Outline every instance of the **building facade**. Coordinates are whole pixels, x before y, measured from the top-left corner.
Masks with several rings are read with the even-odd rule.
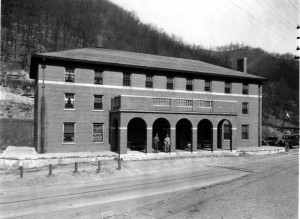
[[[38,153],[61,152],[102,151],[118,151],[123,154],[130,150],[138,150],[147,153],[153,153],[153,138],[157,133],[159,137],[159,151],[163,146],[164,137],[168,134],[171,141],[170,152],[181,150],[195,151],[200,150],[235,150],[239,147],[254,146],[259,146],[261,141],[261,99],[263,78],[248,74],[246,70],[246,58],[238,62],[239,71],[229,69],[194,60],[176,58],[104,49],[85,48],[65,51],[32,55],[30,76],[36,82],[34,144]]]

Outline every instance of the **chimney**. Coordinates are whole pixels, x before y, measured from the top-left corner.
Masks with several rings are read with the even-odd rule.
[[[244,57],[244,58],[237,60],[237,70],[242,72],[247,73],[247,58]]]

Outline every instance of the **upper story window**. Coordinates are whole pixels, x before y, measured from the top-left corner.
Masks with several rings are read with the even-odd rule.
[[[231,83],[229,82],[225,82],[225,93],[231,93]]]
[[[230,134],[230,125],[228,124],[224,124],[224,140],[230,140],[231,135]]]
[[[103,84],[103,72],[99,70],[95,70],[94,80],[94,84]]]
[[[187,79],[186,82],[186,90],[191,91],[193,90],[193,79]]]
[[[249,138],[249,125],[242,125],[242,139],[244,140],[248,140]]]
[[[243,86],[242,90],[242,94],[247,95],[249,94],[249,84],[244,83]]]
[[[207,91],[211,92],[211,80],[205,80],[205,91]]]
[[[104,96],[100,95],[94,95],[94,110],[102,110],[103,109],[103,105],[102,98]]]
[[[123,86],[131,86],[131,74],[129,73],[123,73]]]
[[[74,68],[66,68],[65,71],[65,82],[75,82],[75,79]]]
[[[174,89],[174,78],[172,77],[167,77],[167,89]]]
[[[103,142],[103,124],[101,123],[93,123],[93,142]]]
[[[67,122],[65,124],[64,122],[63,138],[63,142],[75,142],[75,123]]]
[[[145,83],[146,88],[153,88],[153,75],[146,75],[146,85]]]
[[[248,108],[249,104],[244,102],[242,104],[242,113],[244,114],[248,114]]]
[[[65,93],[65,108],[68,109],[74,109],[75,101],[75,94],[71,93]]]

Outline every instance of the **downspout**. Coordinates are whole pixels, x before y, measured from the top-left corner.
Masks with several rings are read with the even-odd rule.
[[[42,89],[41,106],[41,153],[45,153],[45,121],[45,98],[44,94],[45,86],[45,70],[46,66],[45,63],[45,59],[43,59],[43,63],[41,67],[42,67],[43,71],[42,84]]]
[[[259,90],[259,94],[258,105],[258,147],[262,146],[261,145],[261,84],[258,85]]]

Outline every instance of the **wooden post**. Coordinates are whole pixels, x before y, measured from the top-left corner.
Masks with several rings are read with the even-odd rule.
[[[49,174],[47,175],[51,176],[52,174],[52,164],[49,164]]]
[[[20,178],[23,178],[23,166],[19,166],[20,176]]]
[[[79,163],[75,162],[75,169],[74,173],[78,173],[78,164]]]
[[[96,172],[96,173],[100,173],[101,171],[101,161],[98,161],[98,168]]]

